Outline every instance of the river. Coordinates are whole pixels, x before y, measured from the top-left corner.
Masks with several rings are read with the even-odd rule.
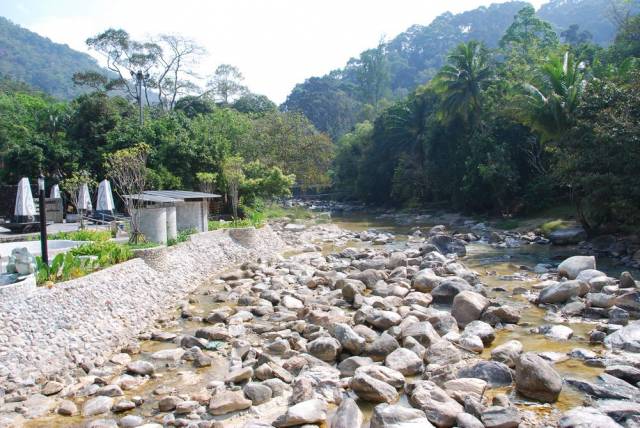
[[[576,348],[588,349],[598,354],[603,351],[602,345],[589,344],[588,332],[596,327],[598,320],[586,321],[582,319],[569,320],[568,326],[575,332],[570,339],[565,341],[551,340],[542,335],[529,332],[533,327],[554,322],[548,315],[546,310],[529,303],[526,297],[529,290],[539,281],[533,270],[539,263],[557,265],[563,258],[576,254],[576,248],[565,247],[559,248],[546,245],[526,245],[516,248],[495,248],[485,243],[477,242],[467,246],[467,256],[462,259],[463,263],[480,274],[481,280],[487,287],[489,298],[515,306],[522,310],[520,323],[497,331],[495,341],[482,354],[483,358],[489,359],[493,348],[515,338],[522,342],[524,350],[548,354],[550,358],[561,359],[554,366],[561,376],[594,381],[604,368],[589,366],[577,359],[568,359],[566,354]],[[200,369],[167,367],[158,369],[154,377],[142,384],[125,392],[125,398],[133,400],[138,396],[146,401],[130,413],[157,420],[157,401],[153,397],[178,392],[182,395],[196,395],[204,391],[209,383],[223,380],[229,368],[228,359],[221,357],[214,357],[212,366]],[[352,231],[361,231],[372,229],[393,233],[396,237],[393,243],[385,245],[390,248],[406,248],[408,235],[418,227],[426,230],[435,224],[429,221],[409,225],[395,218],[378,217],[361,214],[335,215],[328,221],[344,229]],[[511,387],[488,390],[487,394],[507,393],[512,401],[522,409],[544,416],[558,410],[563,411],[583,404],[586,397],[581,393],[565,385],[558,402],[553,405],[532,403],[517,396]],[[204,317],[212,311],[224,307],[233,307],[234,304],[216,301],[207,297],[221,290],[221,282],[216,281],[196,291],[189,310],[193,315]],[[86,420],[78,416],[68,417],[54,416],[30,422],[29,427],[51,427],[84,426]],[[177,335],[186,334],[192,335],[196,329],[203,327],[200,320],[178,319],[164,323],[163,330]],[[175,343],[146,340],[141,342],[141,353],[133,358],[151,361],[152,353],[162,350],[175,348]],[[622,269],[615,265],[615,261],[598,258],[598,268],[613,276],[617,276]],[[323,253],[327,254],[351,245],[368,246],[372,244],[361,242],[348,242],[338,246],[331,244],[322,244]],[[372,406],[363,402],[358,402],[364,413],[366,427]],[[259,343],[260,338],[252,333],[245,338],[251,342]],[[273,416],[268,409],[263,412],[263,417]],[[406,403],[406,395],[400,401]],[[231,423],[222,426],[237,426]]]

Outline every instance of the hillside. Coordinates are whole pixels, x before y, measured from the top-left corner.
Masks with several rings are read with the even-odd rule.
[[[84,91],[80,88],[75,87],[71,79],[75,72],[90,70],[103,71],[91,56],[74,50],[66,45],[55,43],[48,39],[21,27],[0,16],[0,77],[7,76],[27,84],[60,99],[70,99]]]
[[[538,12],[539,17],[553,24],[559,34],[574,24],[578,24],[582,30],[587,30],[593,35],[593,42],[605,46],[611,44],[616,35],[617,29],[616,20],[620,17],[616,16],[616,10],[620,13],[630,11],[636,14],[639,10],[640,2],[636,0],[629,1],[629,6],[620,5],[615,8],[615,1],[609,0],[554,0],[543,5]]]
[[[427,25],[415,25],[377,48],[362,52],[358,58],[352,58],[343,69],[335,70],[322,77],[313,77],[295,86],[281,109],[289,111],[301,111],[313,122],[316,127],[336,139],[362,120],[371,119],[393,100],[402,98],[421,84],[428,82],[443,64],[448,53],[458,44],[471,40],[480,40],[490,47],[495,47],[519,10],[526,6],[526,2],[514,1],[479,8],[458,14],[444,13]],[[616,28],[612,11],[611,0],[552,0],[541,8],[538,15],[550,22],[559,34],[573,24],[580,24],[580,30],[588,30],[593,36],[593,41],[603,45],[609,45],[615,36]],[[637,5],[639,0],[632,0]]]

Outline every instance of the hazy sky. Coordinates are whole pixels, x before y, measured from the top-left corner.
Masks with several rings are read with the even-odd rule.
[[[1,0],[0,14],[18,24],[60,43],[65,43],[76,50],[87,51],[84,40],[110,27],[125,29],[136,39],[163,33],[179,34],[193,39],[207,49],[207,54],[201,61],[198,71],[202,74],[211,73],[219,63],[229,63],[239,67],[246,79],[245,83],[253,92],[265,94],[278,103],[283,102],[295,84],[311,76],[324,74],[345,64],[348,59],[375,45],[382,36],[392,38],[413,24],[427,25],[438,15],[448,10],[455,13],[502,1],[489,0],[276,0]],[[533,6],[539,7],[546,0],[532,0]]]

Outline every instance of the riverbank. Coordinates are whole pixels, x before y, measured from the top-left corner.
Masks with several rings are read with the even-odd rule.
[[[268,226],[260,229],[246,229],[215,231],[192,236],[189,241],[179,245],[143,252],[140,257],[72,281],[57,284],[52,288],[41,287],[27,296],[15,296],[0,303],[0,383],[5,393],[4,401],[13,396],[17,403],[33,392],[37,392],[48,379],[62,379],[69,381],[79,366],[92,367],[124,347],[141,332],[146,330],[157,320],[175,311],[179,301],[217,273],[236,263],[271,257],[286,248],[284,243]]]

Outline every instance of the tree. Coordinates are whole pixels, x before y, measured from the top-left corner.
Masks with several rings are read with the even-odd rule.
[[[122,88],[130,97],[138,102],[146,101],[149,106],[147,86],[147,79],[144,80],[144,97],[137,91],[133,76],[137,71],[141,71],[143,76],[147,76],[156,63],[161,48],[158,44],[150,42],[139,42],[131,39],[129,34],[125,30],[112,28],[86,40],[86,45],[104,56],[108,69],[116,74],[116,78],[111,80],[107,85],[111,88]]]
[[[137,243],[144,239],[140,231],[140,210],[143,205],[142,197],[147,181],[147,159],[150,153],[151,149],[148,145],[141,143],[129,148],[119,150],[113,153],[105,155],[104,160],[105,168],[108,172],[109,177],[113,180],[116,192],[123,201],[130,216],[131,231],[130,242]]]
[[[222,168],[223,175],[230,195],[232,206],[232,210],[234,219],[238,219],[239,188],[244,181],[245,177],[243,170],[244,160],[241,156],[230,156],[223,161]]]
[[[580,31],[580,26],[576,24],[572,24],[569,28],[561,33],[560,36],[564,39],[565,43],[575,46],[590,42],[594,36],[590,32],[586,30]]]
[[[179,97],[195,92],[197,87],[193,81],[193,73],[190,68],[204,52],[203,48],[190,39],[168,34],[159,35],[155,40],[139,41],[133,40],[127,32],[121,29],[109,29],[85,41],[89,48],[97,51],[105,57],[108,69],[117,75],[117,79],[110,79],[93,72],[75,73],[74,82],[105,91],[116,89],[124,89],[128,96],[137,101],[151,105],[149,98],[149,88],[155,89],[158,104],[164,112],[172,110]],[[138,91],[134,75],[140,71],[143,78],[143,90]]]
[[[155,44],[160,47],[157,52],[157,69],[154,74],[154,86],[158,94],[158,102],[165,111],[173,110],[177,101],[180,97],[194,93],[198,88],[196,84],[188,78],[193,78],[194,74],[191,68],[196,62],[199,57],[205,53],[204,49],[192,40],[182,37],[174,35],[163,34],[159,36]]]
[[[277,105],[266,96],[252,93],[245,93],[236,100],[234,102],[232,106],[236,110],[242,113],[247,113],[259,115],[277,110]]]
[[[541,66],[539,81],[537,86],[531,83],[525,84],[526,94],[518,111],[518,115],[523,122],[541,135],[544,141],[557,141],[573,124],[575,112],[579,105],[587,83],[584,70],[585,66],[583,63],[576,61],[573,54],[566,52],[563,57],[555,57]]]
[[[80,228],[84,230],[84,222],[83,209],[79,207],[79,196],[81,188],[86,185],[90,188],[96,187],[97,183],[88,171],[84,170],[80,170],[73,173],[68,177],[62,180],[60,184],[61,189],[68,194],[69,200],[80,216]]]
[[[295,181],[295,175],[285,175],[279,167],[267,167],[257,160],[244,165],[244,169],[245,178],[242,184],[242,195],[243,203],[249,205],[254,205],[259,199],[291,196],[291,188]]]
[[[575,205],[578,217],[588,234],[627,228],[640,224],[640,214],[638,210],[640,203],[640,176],[637,166],[640,162],[640,146],[637,139],[640,134],[640,74],[636,71],[634,78],[627,84],[622,85],[609,81],[595,80],[590,83],[583,95],[583,100],[575,112],[573,125],[556,144],[556,155],[554,159],[553,177],[567,189]]]
[[[477,119],[482,108],[482,92],[492,77],[492,69],[488,62],[488,54],[486,48],[475,40],[465,44],[461,44],[449,55],[447,63],[438,73],[434,82],[434,86],[443,99],[441,110],[445,118],[450,119],[456,115],[460,115],[467,121],[473,123]]]
[[[328,174],[333,156],[333,146],[329,137],[319,132],[315,128],[303,114],[286,112],[287,113],[271,112],[254,120],[254,128],[251,137],[238,148],[241,155],[247,160],[259,160],[267,166],[277,166],[286,174],[294,174],[298,185],[303,189],[326,186],[330,184],[330,179]]]
[[[242,74],[238,68],[229,64],[221,64],[216,69],[214,74],[207,84],[208,92],[213,99],[226,105],[247,92],[247,88],[241,84],[244,79]]]
[[[200,189],[202,192],[211,193],[215,192],[216,183],[218,175],[217,173],[205,172],[196,172],[196,178],[199,183]]]
[[[515,49],[520,50],[523,55],[527,57],[532,49],[547,48],[556,45],[558,41],[557,35],[550,24],[538,18],[534,8],[530,4],[521,9],[516,16],[512,24],[506,31],[500,42],[501,47],[508,50]]]
[[[389,81],[389,75],[388,66],[386,58],[386,50],[384,42],[380,41],[377,48],[368,50],[362,53],[358,60],[351,60],[349,65],[355,69],[360,92],[363,102],[367,103],[373,106],[374,112],[378,112],[379,104],[385,93],[388,89]]]

